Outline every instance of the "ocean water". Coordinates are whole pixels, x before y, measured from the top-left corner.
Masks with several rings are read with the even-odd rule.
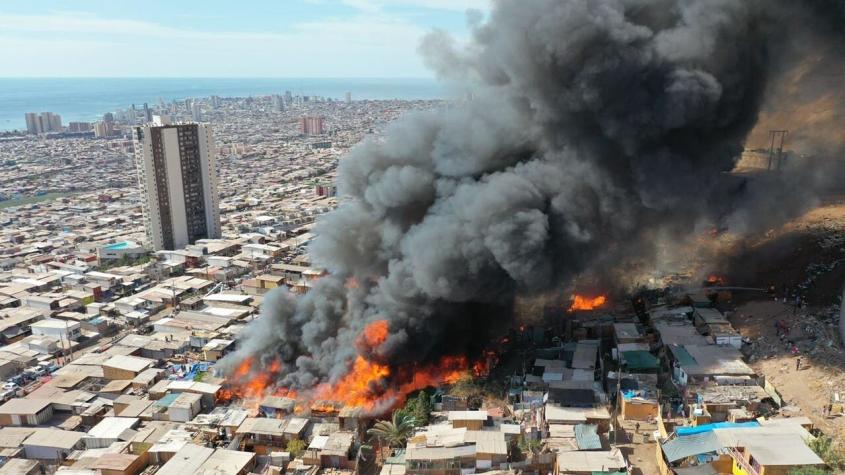
[[[160,98],[166,101],[191,97],[205,97],[213,95],[224,97],[237,97],[282,94],[288,89],[295,95],[309,95],[343,99],[347,91],[352,93],[353,100],[368,99],[441,99],[450,96],[446,88],[433,79],[339,78],[106,78],[0,78],[0,130],[25,129],[24,113],[29,112],[52,112],[60,114],[64,125],[72,121],[96,121],[106,112],[127,108],[134,103],[137,107],[145,103],[157,103]]]

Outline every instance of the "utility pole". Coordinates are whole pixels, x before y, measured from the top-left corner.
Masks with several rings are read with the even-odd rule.
[[[789,132],[788,130],[769,130],[770,140],[770,147],[768,153],[768,161],[767,170],[772,170],[774,165],[776,170],[780,170],[782,166],[783,156],[783,148],[785,140]],[[774,144],[778,143],[778,137],[779,139],[779,144],[776,149]]]
[[[73,359],[73,353],[72,346],[69,333],[69,328],[68,321],[69,320],[65,319],[65,336],[67,337],[68,343],[68,348],[70,353],[69,360],[70,361],[74,360]]]

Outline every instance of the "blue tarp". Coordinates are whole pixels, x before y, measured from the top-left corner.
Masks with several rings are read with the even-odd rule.
[[[759,426],[759,423],[755,421],[748,421],[750,422],[737,423],[723,422],[706,424],[692,427],[679,427],[675,430],[678,436],[684,436],[703,433],[711,431],[715,429],[734,428],[754,428]]]
[[[597,433],[597,425],[577,424],[574,428],[575,437],[579,450],[602,450],[601,440]]]

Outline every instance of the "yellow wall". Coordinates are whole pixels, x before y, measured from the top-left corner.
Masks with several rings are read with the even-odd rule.
[[[737,463],[735,459],[733,461],[732,470],[732,474],[735,475],[750,475],[750,474],[741,468]]]
[[[656,418],[658,414],[658,408],[657,404],[632,402],[630,401],[626,401],[622,397],[622,415],[625,420],[635,420],[644,421],[650,418]]]

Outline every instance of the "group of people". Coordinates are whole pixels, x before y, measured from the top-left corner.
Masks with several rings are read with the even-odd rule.
[[[801,361],[799,354],[799,350],[795,343],[789,338],[790,329],[787,323],[782,318],[774,322],[776,333],[782,343],[786,344],[786,349],[791,352],[792,355],[797,357],[796,362],[796,371],[800,369]]]

